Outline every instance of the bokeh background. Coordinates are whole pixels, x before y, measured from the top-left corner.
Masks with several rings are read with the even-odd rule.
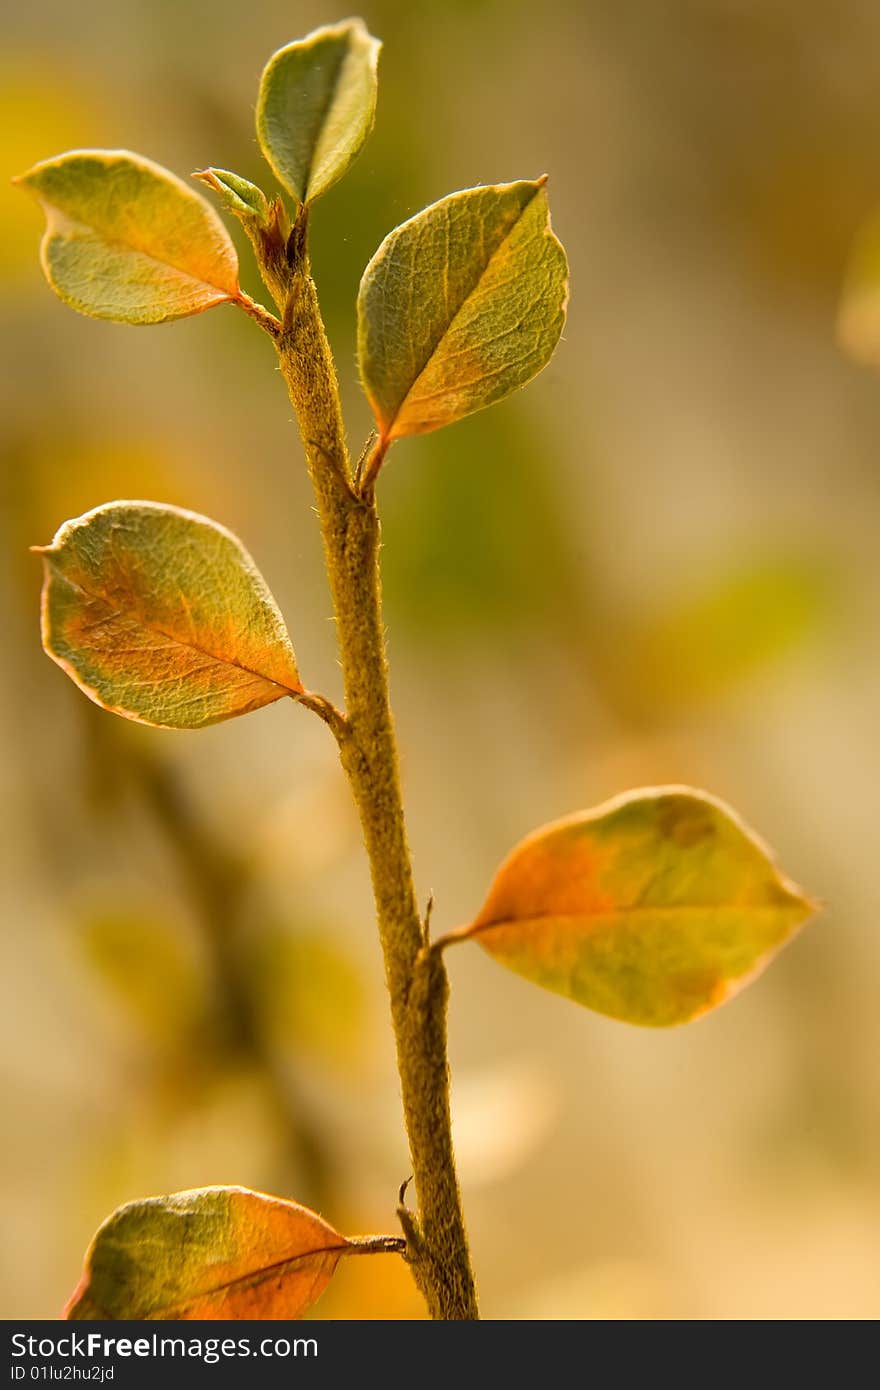
[[[837,300],[854,231],[880,201],[880,9],[869,0],[690,0],[384,3],[361,7],[384,44],[377,128],[363,156],[314,214],[314,262],[344,385],[354,446],[369,429],[354,367],[353,306],[362,267],[390,227],[451,189],[549,172],[554,223],[570,254],[573,290],[566,337],[550,369],[523,394],[443,433],[397,446],[380,483],[393,684],[418,880],[442,930],[473,914],[502,855],[529,828],[633,786],[676,780],[707,788],[736,805],[826,909],[758,984],[714,1016],[678,1032],[639,1031],[589,1014],[502,971],[474,947],[452,954],[451,1052],[461,1173],[485,1315],[498,1318],[864,1318],[880,1315],[880,954],[877,821],[880,670],[880,380],[846,360],[834,340]],[[0,1252],[4,1317],[54,1317],[76,1281],[88,1237],[113,1206],[135,1196],[222,1181],[300,1196],[345,1230],[393,1230],[397,1186],[408,1174],[379,958],[356,825],[324,726],[289,703],[191,736],[142,730],[97,711],[39,652],[38,566],[26,546],[49,540],[61,520],[118,496],[184,504],[227,523],[247,542],[286,613],[307,682],[336,697],[340,682],[308,483],[270,346],[246,318],[226,308],[175,325],[138,330],[79,319],[51,296],[37,269],[40,213],[6,178],[69,146],[132,147],[183,173],[213,162],[265,182],[251,117],[259,72],[272,49],[341,14],[326,3],[48,0],[8,10],[0,82],[4,645],[0,745],[2,832]],[[401,1261],[382,1258],[343,1267],[317,1316],[419,1317],[421,1308]],[[259,292],[244,246],[244,284]]]

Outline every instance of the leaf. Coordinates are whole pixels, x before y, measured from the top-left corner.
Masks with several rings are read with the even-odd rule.
[[[245,549],[231,532],[204,517],[174,507],[145,502],[113,502],[63,524],[49,547],[39,548],[46,569],[42,603],[43,648],[89,697],[105,708],[136,721],[160,727],[197,728],[262,707],[283,696],[303,693],[290,640],[275,602]]]
[[[838,337],[845,350],[857,361],[867,365],[880,366],[880,214],[875,214],[862,229],[856,239],[847,270],[838,316]]]
[[[289,297],[291,278],[291,267],[287,252],[292,225],[281,197],[276,197],[270,202],[262,190],[242,177],[229,171],[210,168],[195,172],[193,177],[209,186],[221,199],[226,209],[238,219],[254,247],[261,275],[282,313]]]
[[[662,1026],[688,1022],[722,1003],[757,974],[816,908],[775,866],[766,848],[723,803],[707,795],[674,786],[633,792],[540,829],[518,844],[498,872],[483,908],[472,925],[455,936],[474,939],[499,961],[527,978],[599,1012],[635,1024]]]
[[[358,298],[358,353],[363,382],[384,441],[430,431],[454,422],[505,397],[537,375],[549,362],[563,329],[568,290],[568,268],[564,250],[550,228],[545,179],[476,188],[448,196],[401,225],[386,238],[364,272]]]
[[[138,325],[157,323],[192,315],[240,296],[237,256],[232,241],[215,211],[194,189],[152,161],[125,151],[81,150],[39,163],[16,181],[35,195],[46,213],[47,225],[41,246],[41,261],[49,284],[63,301],[85,315]]]
[[[210,1187],[127,1203],[112,1214],[98,1230],[87,1252],[83,1276],[64,1312],[67,1320],[272,1320],[299,1318],[318,1299],[350,1243],[307,1207],[237,1187]]]
[[[342,177],[363,146],[373,126],[377,95],[377,66],[381,43],[370,35],[360,19],[351,19],[339,24],[321,28],[275,52],[262,74],[256,111],[258,140],[266,159],[282,185],[302,203],[312,203]]]
[[[269,226],[270,204],[263,191],[246,179],[230,171],[216,168],[208,168],[194,172],[193,176],[213,189],[220,197],[225,207],[243,222],[252,221],[264,227]]]

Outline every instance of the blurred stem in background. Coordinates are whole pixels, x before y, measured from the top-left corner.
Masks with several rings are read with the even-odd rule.
[[[90,793],[96,808],[106,815],[113,814],[126,792],[132,788],[160,831],[206,948],[213,1005],[210,1032],[223,1062],[246,1061],[265,1079],[269,1102],[284,1140],[285,1153],[305,1201],[319,1209],[328,1204],[332,1185],[328,1150],[317,1125],[265,1037],[259,1003],[252,992],[242,928],[243,909],[254,877],[246,858],[228,847],[200,817],[172,765],[143,740],[133,740],[128,730],[87,707],[87,761]]]

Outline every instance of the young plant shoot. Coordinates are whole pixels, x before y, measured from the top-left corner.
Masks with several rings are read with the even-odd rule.
[[[296,1318],[313,1305],[343,1257],[386,1252],[405,1258],[434,1319],[477,1319],[478,1305],[454,1156],[449,1104],[446,949],[471,940],[526,979],[630,1025],[663,1026],[688,1022],[719,1005],[758,973],[815,910],[807,897],[778,870],[767,848],[717,798],[682,787],[648,788],[543,827],[522,841],[502,864],[469,925],[432,941],[416,894],[407,839],[389,689],[380,589],[377,481],[396,440],[443,428],[505,398],[540,374],[560,342],[568,297],[567,257],[551,226],[545,177],[453,192],[391,231],[364,271],[357,302],[358,369],[376,424],[356,463],[348,450],[334,365],[308,263],[311,205],[343,177],[370,134],[376,112],[379,45],[360,20],[347,20],[289,44],[269,59],[255,106],[258,142],[281,193],[218,167],[194,175],[248,234],[272,308],[256,303],[240,288],[236,249],[218,213],[197,188],[138,154],[82,149],[42,161],[18,180],[46,212],[41,258],[47,281],[61,299],[84,315],[137,325],[157,325],[230,303],[246,314],[270,337],[293,406],[317,504],[344,680],[344,709],[313,690],[299,668],[286,622],[247,550],[224,526],[188,511],[145,501],[112,501],[62,525],[43,555],[42,639],[45,650],[90,699],[117,715],[160,728],[197,729],[287,698],[322,718],[335,742],[358,811],[371,873],[413,1174],[413,1203],[397,1208],[403,1235],[349,1238],[297,1203],[229,1185],[129,1202],[99,1227],[66,1314],[71,1319]]]

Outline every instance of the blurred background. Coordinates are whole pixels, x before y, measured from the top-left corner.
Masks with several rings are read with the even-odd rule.
[[[691,0],[385,3],[361,6],[384,43],[377,127],[365,153],[314,213],[313,260],[344,387],[353,447],[370,428],[354,365],[354,299],[363,266],[389,228],[453,188],[549,173],[554,224],[572,260],[572,297],[566,336],[551,367],[524,394],[439,434],[397,445],[380,483],[393,685],[418,882],[442,931],[472,916],[501,857],[530,828],[634,786],[680,780],[730,800],[826,910],[750,991],[693,1028],[645,1032],[591,1015],[504,972],[474,947],[449,957],[456,1142],[485,1316],[593,1319],[868,1318],[880,1315],[880,1049],[877,812],[880,669],[880,380],[848,362],[834,341],[837,300],[854,232],[880,201],[880,9],[869,0]],[[190,506],[233,527],[256,557],[288,620],[306,682],[338,698],[340,683],[309,484],[270,346],[250,322],[227,307],[168,327],[134,329],[80,319],[51,296],[37,266],[41,214],[7,177],[71,146],[131,147],[182,173],[216,163],[272,188],[252,131],[257,79],[272,50],[341,14],[328,3],[46,0],[8,12],[0,68],[4,651],[0,732],[3,1140],[0,1151],[1,1307],[5,1317],[57,1317],[97,1223],[125,1199],[207,1183],[240,1183],[301,1198],[346,1231],[393,1230],[397,1186],[409,1174],[365,863],[331,740],[320,722],[287,703],[193,735],[148,731],[99,712],[40,654],[37,563],[26,547],[48,541],[62,520],[119,496]],[[317,1317],[421,1317],[421,1305],[401,1261],[383,1257],[342,1268]],[[261,294],[245,245],[242,283]]]

